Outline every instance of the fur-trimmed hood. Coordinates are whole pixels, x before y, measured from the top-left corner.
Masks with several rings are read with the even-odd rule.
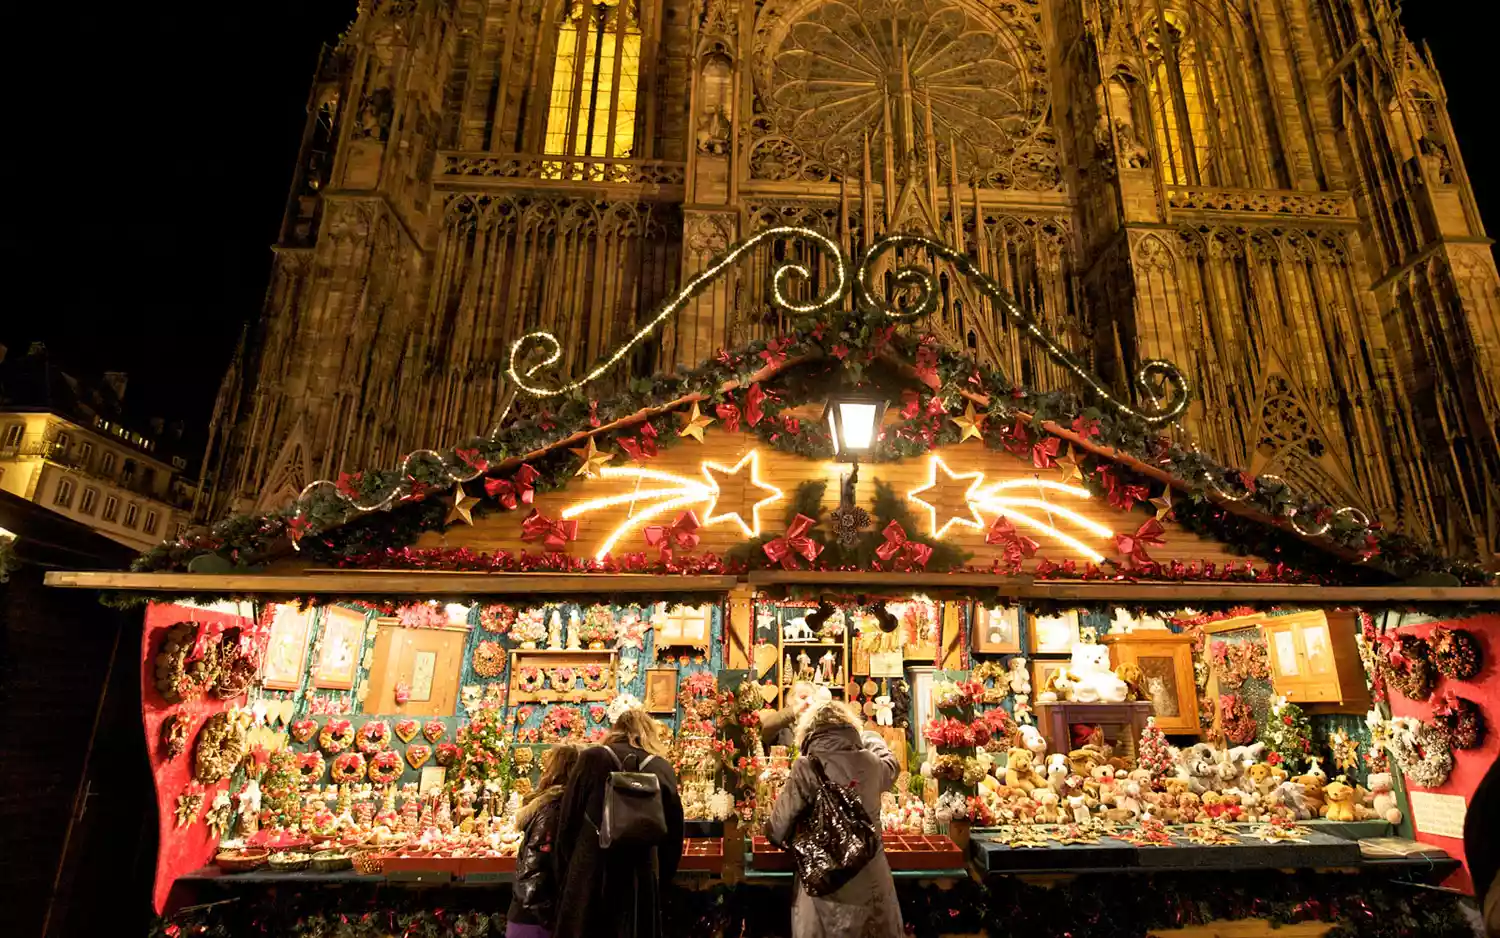
[[[560,785],[553,785],[539,792],[518,810],[515,825],[517,830],[523,830],[543,807],[559,800],[564,792],[564,787]]]
[[[827,748],[859,748],[859,734],[860,720],[849,706],[841,702],[831,700],[809,708],[801,715],[796,726],[795,739],[799,753],[807,753],[811,744],[815,749],[826,742],[820,737],[829,737],[826,743],[833,743]]]

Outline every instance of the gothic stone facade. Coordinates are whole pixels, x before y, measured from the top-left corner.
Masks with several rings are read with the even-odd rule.
[[[544,328],[561,339],[564,369],[575,373],[618,346],[655,305],[729,243],[769,226],[792,223],[825,231],[853,252],[888,231],[928,232],[966,252],[1025,308],[1120,388],[1139,360],[1167,357],[1188,371],[1199,395],[1180,433],[1219,457],[1363,509],[1448,550],[1492,559],[1500,548],[1500,313],[1496,269],[1446,111],[1444,88],[1431,60],[1406,40],[1389,0],[389,0],[363,0],[351,29],[321,62],[263,316],[244,344],[221,393],[214,460],[221,511],[284,504],[309,480],[394,462],[408,451],[484,433],[505,413],[508,349],[521,333]],[[632,355],[635,373],[671,368],[780,327],[765,297],[772,253],[806,249],[789,241],[718,282]],[[936,329],[1033,387],[1060,387],[1062,370],[1020,338],[961,278],[945,276]]]

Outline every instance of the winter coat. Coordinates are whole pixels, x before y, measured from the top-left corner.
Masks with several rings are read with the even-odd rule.
[[[599,846],[598,835],[607,780],[619,767],[604,746],[584,750],[561,802],[557,860],[561,880],[553,938],[657,938],[662,935],[660,889],[674,878],[683,848],[683,812],[674,771],[666,758],[654,757],[638,769],[649,754],[624,744],[611,745],[626,770],[655,773],[660,783],[667,833],[658,846],[645,848],[613,847],[606,851]]]
[[[524,834],[516,860],[516,870],[508,921],[528,925],[551,926],[556,917],[557,871],[555,866],[556,842],[563,786],[555,785],[540,792],[519,810],[515,824]]]
[[[850,723],[817,721],[802,740],[802,753],[793,765],[788,778],[772,809],[768,834],[774,843],[787,843],[794,832],[797,818],[813,799],[819,782],[807,756],[817,756],[830,783],[855,786],[866,811],[878,826],[881,794],[890,788],[898,772],[898,763],[882,739],[872,732],[861,733]],[[807,895],[797,883],[792,912],[792,938],[901,938],[903,931],[900,909],[889,864],[882,849],[852,880],[830,895],[816,898]]]
[[[764,713],[760,722],[760,731],[763,745],[768,749],[774,745],[792,746],[795,742],[794,732],[797,721],[797,715],[789,705],[777,711]]]

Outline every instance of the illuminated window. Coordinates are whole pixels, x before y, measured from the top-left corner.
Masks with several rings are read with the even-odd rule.
[[[624,158],[631,155],[634,138],[641,35],[634,7],[617,1],[589,4],[575,3],[559,27],[544,151],[550,154]]]
[[[158,513],[153,510],[147,510],[143,526],[143,531],[147,534],[155,535],[158,524]]]
[[[112,522],[115,520],[118,512],[118,499],[112,495],[106,496],[101,516],[102,520]]]
[[[1168,29],[1153,28],[1148,39],[1150,98],[1159,154],[1166,181],[1173,184],[1214,184],[1214,129],[1211,125],[1210,116],[1217,78],[1210,63],[1205,61],[1196,39],[1189,34],[1175,14],[1167,12],[1164,18]]]

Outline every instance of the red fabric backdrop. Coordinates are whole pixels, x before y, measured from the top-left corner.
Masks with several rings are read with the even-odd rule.
[[[1393,716],[1414,717],[1430,723],[1435,704],[1447,693],[1470,700],[1481,708],[1488,729],[1480,748],[1454,751],[1454,768],[1445,784],[1438,788],[1426,789],[1408,785],[1410,789],[1471,797],[1500,750],[1500,683],[1496,657],[1500,652],[1500,614],[1486,614],[1468,619],[1427,623],[1401,628],[1398,632],[1425,638],[1436,625],[1465,629],[1475,636],[1482,646],[1484,658],[1480,673],[1469,681],[1457,681],[1440,677],[1435,687],[1433,702],[1410,700],[1394,690],[1389,693]],[[1423,833],[1421,815],[1413,813],[1416,840],[1439,846],[1460,860],[1466,856],[1462,839]],[[1446,884],[1473,894],[1473,885],[1466,867],[1449,879]]]
[[[201,725],[213,714],[246,703],[246,697],[225,701],[207,695],[178,704],[168,704],[156,690],[154,662],[167,628],[182,621],[195,621],[202,625],[201,635],[213,636],[227,627],[240,626],[248,630],[254,623],[241,616],[165,604],[152,604],[147,608],[143,638],[141,675],[144,725],[159,807],[159,843],[153,901],[158,914],[164,909],[172,884],[179,876],[205,866],[214,854],[216,844],[203,821],[203,812],[211,804],[218,790],[228,787],[228,781],[206,788],[193,781],[194,745]],[[187,751],[173,761],[164,761],[160,743],[162,723],[179,709],[190,716]],[[202,791],[205,797],[197,819],[184,828],[177,828],[175,814],[178,797],[191,784],[193,791]]]

